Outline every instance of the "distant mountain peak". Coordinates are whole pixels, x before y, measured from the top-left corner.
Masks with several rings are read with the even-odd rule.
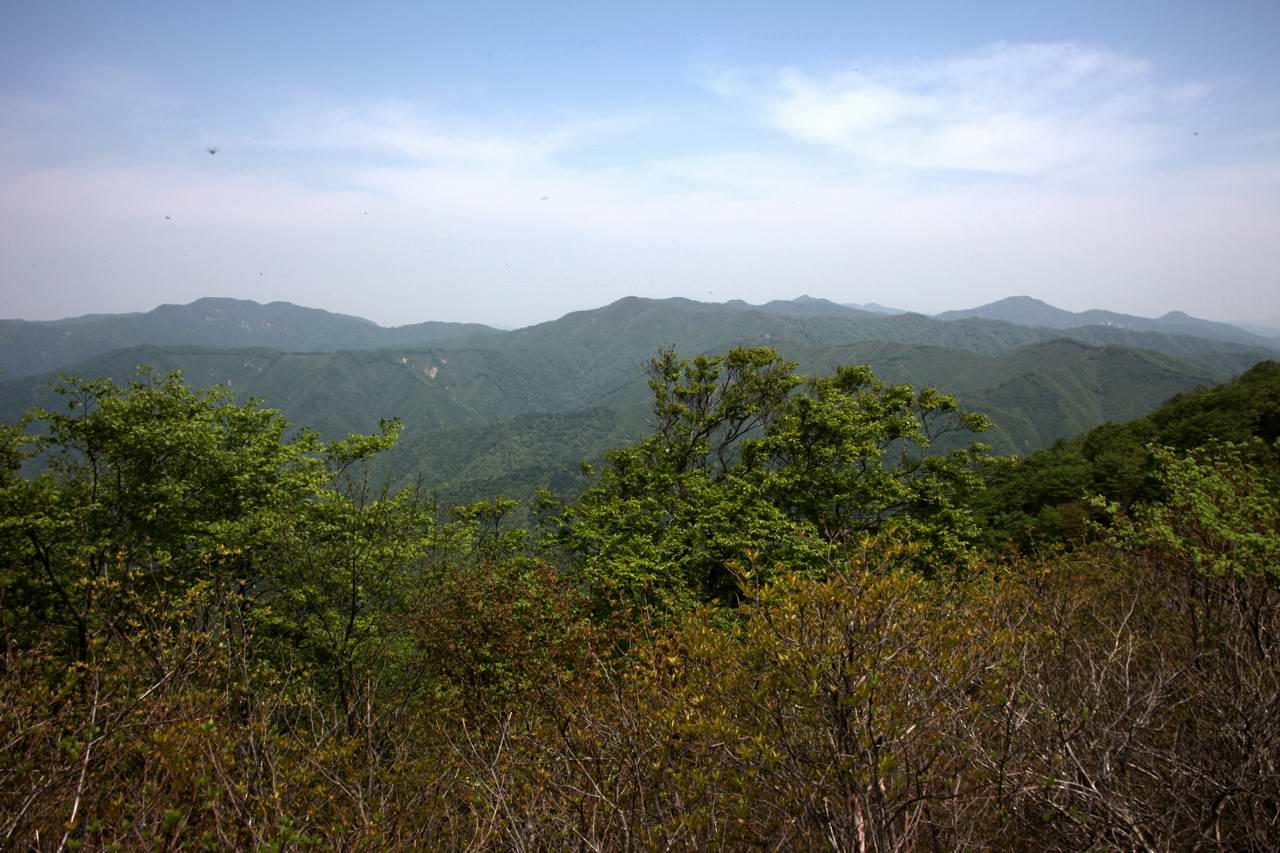
[[[1014,295],[988,304],[991,305],[1033,305],[1039,307],[1053,308],[1055,310],[1063,310],[1044,301],[1028,295]]]
[[[1181,311],[1171,311],[1156,319],[1098,309],[1074,312],[1058,308],[1026,294],[1006,298],[970,309],[949,311],[936,315],[936,320],[949,321],[968,318],[997,320],[1020,325],[1064,330],[1089,326],[1109,326],[1137,331],[1190,336],[1255,346],[1274,347],[1274,342],[1232,325],[1193,317]]]
[[[249,310],[267,307],[262,303],[252,300],[231,297],[206,296],[195,299],[188,303],[162,303],[152,311],[171,311],[188,309],[211,310],[224,310],[228,308],[241,308]],[[278,303],[287,305],[289,303]]]

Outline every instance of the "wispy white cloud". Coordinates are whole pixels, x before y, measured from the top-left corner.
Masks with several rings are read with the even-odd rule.
[[[391,156],[413,164],[454,164],[517,168],[534,164],[581,146],[622,135],[644,126],[650,118],[633,114],[574,119],[504,128],[493,122],[428,114],[420,107],[404,100],[386,99],[352,104],[313,99],[299,103],[269,119],[264,130],[250,141],[262,147],[338,153]]]
[[[871,165],[916,169],[970,171],[1038,178],[1070,177],[1101,172],[1117,172],[1152,162],[1164,151],[1169,129],[1160,108],[1171,98],[1189,102],[1206,96],[1203,84],[1162,87],[1154,82],[1147,62],[1083,45],[1061,44],[999,44],[974,54],[930,62],[873,64],[823,76],[791,68],[754,76],[724,75],[712,84],[720,93],[746,100],[757,112],[763,123],[798,140],[830,148]]]

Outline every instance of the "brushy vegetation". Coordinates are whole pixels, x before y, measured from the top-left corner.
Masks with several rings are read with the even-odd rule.
[[[399,424],[334,443],[290,430],[278,413],[148,374],[123,390],[105,381],[67,383],[64,406],[5,431],[0,470],[0,744],[0,840],[13,849],[391,849],[957,849],[1274,849],[1280,845],[1280,519],[1275,473],[1274,399],[1262,367],[1234,387],[1178,400],[1153,422],[1189,423],[1211,411],[1262,411],[1238,433],[1212,427],[1187,446],[1140,447],[1141,494],[1125,500],[1101,488],[1104,453],[1062,463],[1093,468],[1060,490],[1080,506],[1079,534],[1038,551],[1016,520],[1041,511],[1013,482],[1049,464],[991,461],[981,445],[926,456],[941,430],[986,426],[944,394],[879,383],[865,368],[807,380],[768,349],[685,362],[665,352],[651,364],[657,429],[646,441],[612,454],[575,501],[543,500],[538,528],[515,527],[505,498],[444,511],[418,489],[379,489],[368,464],[395,441]],[[43,454],[45,473],[23,477],[23,458]]]

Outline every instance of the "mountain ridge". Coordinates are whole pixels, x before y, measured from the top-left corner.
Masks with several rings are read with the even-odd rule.
[[[370,349],[383,346],[436,342],[466,335],[474,337],[501,333],[485,325],[432,321],[384,328],[367,319],[279,301],[267,303],[223,297],[204,297],[185,304],[165,303],[150,311],[111,315],[94,314],[49,321],[0,320],[0,373],[6,380],[62,368],[120,348],[145,345],[199,345],[229,347],[263,346],[290,351],[318,351],[340,349]]]
[[[1013,297],[987,306],[930,317],[916,312],[877,310],[806,296],[754,305],[741,300],[708,303],[681,297],[662,299],[628,296],[602,306],[570,312],[558,318],[505,332],[482,324],[429,321],[386,328],[364,318],[278,301],[266,303],[221,297],[205,297],[186,304],[165,303],[150,311],[112,315],[94,314],[49,321],[0,320],[0,378],[13,379],[68,367],[123,347],[150,345],[197,345],[233,348],[260,346],[294,352],[361,350],[449,343],[502,348],[562,342],[567,335],[587,350],[630,348],[647,352],[671,339],[694,339],[695,346],[710,349],[744,342],[801,339],[816,344],[862,340],[896,341],[995,354],[1053,337],[1069,337],[1095,346],[1122,345],[1150,349],[1179,357],[1200,357],[1211,350],[1244,347],[1271,353],[1280,348],[1280,341],[1172,311],[1155,320],[1102,311],[1069,312],[1028,297]]]
[[[1169,311],[1157,318],[1150,318],[1100,309],[1072,312],[1027,295],[1009,297],[973,308],[948,311],[935,315],[935,319],[945,322],[968,318],[999,320],[1023,325],[1063,330],[1094,326],[1107,326],[1130,330],[1186,335],[1249,345],[1275,347],[1275,341],[1231,324],[1197,318],[1178,310]]]

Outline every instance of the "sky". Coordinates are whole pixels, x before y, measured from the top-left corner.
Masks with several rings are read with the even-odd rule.
[[[287,301],[366,317],[385,325],[445,319],[516,327],[632,295],[760,302],[802,294],[934,313],[1024,293],[1074,311],[1095,307],[1152,316],[1176,309],[1207,318],[1280,325],[1280,1],[910,2],[363,3],[157,3],[0,0],[0,316],[36,319],[137,310],[209,296]]]

